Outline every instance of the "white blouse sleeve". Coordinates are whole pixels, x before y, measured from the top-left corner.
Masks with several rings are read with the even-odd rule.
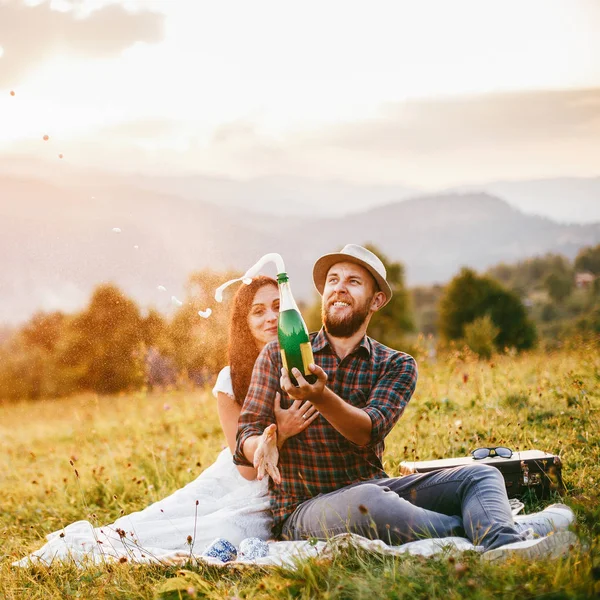
[[[212,391],[215,398],[217,398],[217,394],[220,392],[224,393],[228,395],[232,398],[235,398],[233,390],[231,376],[230,371],[230,367],[226,365],[219,373],[214,387]]]

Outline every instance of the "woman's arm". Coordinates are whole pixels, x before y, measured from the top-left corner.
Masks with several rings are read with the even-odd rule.
[[[217,397],[217,406],[219,418],[229,449],[234,454],[236,447],[236,437],[238,421],[241,411],[241,406],[230,396],[223,392],[218,392]],[[257,472],[254,468],[247,466],[243,466],[237,465],[238,470],[245,479],[251,480],[256,479]]]

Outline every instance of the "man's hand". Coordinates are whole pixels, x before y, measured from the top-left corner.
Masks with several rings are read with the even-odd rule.
[[[253,464],[257,471],[257,479],[262,480],[265,474],[270,476],[276,484],[281,484],[281,477],[277,466],[279,455],[277,444],[277,426],[271,423],[263,432],[259,440],[254,456]]]
[[[317,376],[317,381],[312,385],[308,383],[298,369],[292,369],[292,373],[299,385],[297,387],[292,384],[288,371],[282,367],[280,382],[281,387],[293,400],[308,401],[317,406],[322,400],[322,396],[328,376],[326,372],[320,367],[312,363],[309,367],[310,371]]]

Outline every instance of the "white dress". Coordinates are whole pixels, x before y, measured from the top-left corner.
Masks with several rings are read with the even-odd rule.
[[[27,567],[31,562],[49,564],[55,560],[71,560],[79,564],[89,561],[100,562],[126,559],[133,562],[158,562],[183,553],[199,555],[207,545],[217,537],[225,538],[236,546],[246,537],[257,537],[267,541],[271,536],[272,518],[269,503],[267,479],[250,481],[241,476],[233,462],[230,450],[226,448],[219,455],[216,461],[195,480],[176,492],[138,512],[123,516],[111,524],[95,528],[87,521],[77,521],[47,536],[48,542],[39,550],[14,564]],[[225,367],[219,374],[213,393],[223,392],[233,397],[233,392],[229,367]]]

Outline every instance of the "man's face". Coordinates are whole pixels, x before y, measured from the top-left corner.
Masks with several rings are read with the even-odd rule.
[[[379,293],[375,281],[368,271],[355,263],[347,262],[340,262],[332,266],[328,271],[324,287],[322,301],[322,318],[326,332],[336,337],[345,338],[351,337],[358,331],[374,308],[372,306],[375,295]]]

